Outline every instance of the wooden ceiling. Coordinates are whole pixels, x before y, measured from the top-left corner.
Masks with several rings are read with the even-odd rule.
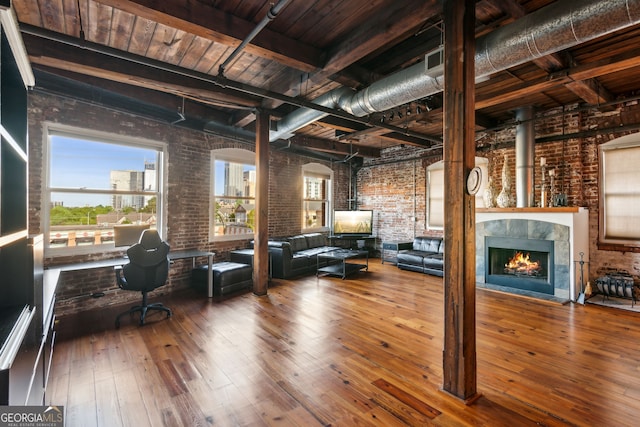
[[[424,61],[425,55],[442,45],[442,1],[430,0],[161,0],[13,0],[13,4],[36,75],[36,88],[138,113],[179,126],[201,129],[224,129],[244,139],[254,131],[255,109],[268,110],[275,121],[307,105],[324,93],[344,86],[359,92],[384,77]],[[640,89],[640,25],[635,25],[491,74],[488,80],[476,84],[476,124],[479,131],[512,123],[516,108],[531,105],[541,111],[577,103],[602,107],[617,100],[634,97]],[[295,135],[278,143],[327,156],[378,156],[381,149],[401,144],[412,144],[439,149],[442,136],[442,93],[436,93],[358,118],[331,106],[330,113],[295,131]],[[476,33],[478,38],[523,19],[527,15],[556,3],[569,3],[573,0],[481,0],[476,2]]]

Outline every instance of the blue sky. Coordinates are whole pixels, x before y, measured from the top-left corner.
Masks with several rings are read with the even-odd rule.
[[[145,161],[155,161],[155,150],[82,140],[63,136],[53,135],[51,139],[51,177],[50,186],[76,189],[80,188],[108,190],[110,186],[110,170],[130,170],[143,171]],[[51,198],[55,202],[63,202],[65,207],[107,205],[111,204],[111,196],[99,195],[74,195],[63,193],[54,193]],[[218,167],[215,173],[216,194],[222,194],[224,190],[224,167]],[[255,170],[255,166],[244,167],[244,170]]]
[[[94,142],[59,136],[51,136],[51,179],[50,186],[57,187],[99,189],[105,190],[109,188],[110,170],[134,170],[143,171],[145,161],[155,161],[155,150],[121,146],[114,144]],[[85,195],[79,196],[57,193],[52,196],[53,201],[63,201],[66,207],[80,206],[111,205],[110,197],[101,195],[91,196]]]

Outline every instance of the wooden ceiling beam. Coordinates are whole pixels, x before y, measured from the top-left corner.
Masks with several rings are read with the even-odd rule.
[[[320,74],[326,77],[338,73],[368,55],[379,50],[385,46],[394,45],[393,40],[399,40],[414,28],[418,28],[426,20],[441,12],[441,2],[436,0],[409,0],[401,2],[394,1],[389,4],[385,12],[376,14],[371,20],[360,25],[355,32],[351,34],[329,52],[327,61]]]
[[[596,79],[587,79],[589,80],[578,81],[574,81],[566,84],[565,87],[591,105],[595,105],[608,103],[614,100],[614,96],[605,88],[600,85]]]
[[[240,95],[235,91],[218,86],[208,82],[178,75],[170,72],[149,67],[87,50],[70,47],[54,41],[44,39],[25,34],[24,39],[32,63],[118,82],[174,94],[179,96],[193,99],[208,104],[231,108],[251,108],[260,106],[260,98],[246,95]]]
[[[600,76],[640,66],[640,49],[636,49],[626,53],[588,64],[580,65],[554,73],[540,79],[529,81],[525,81],[511,87],[505,87],[497,88],[492,92],[478,93],[476,97],[476,108],[481,109],[524,98],[550,89],[561,85],[565,85],[590,79]]]
[[[302,136],[295,136],[289,139],[293,145],[318,151],[343,155],[350,155],[358,151],[357,157],[362,157],[375,158],[380,157],[380,149],[354,144],[332,141],[324,139]]]
[[[43,88],[48,90],[49,80],[54,79],[61,81],[55,86],[64,87],[64,81],[73,81],[93,88],[89,94],[100,99],[104,98],[103,93],[112,93],[129,99],[132,106],[130,112],[136,114],[135,105],[140,102],[150,104],[168,112],[175,112],[175,119],[179,118],[178,111],[182,112],[192,120],[226,122],[230,116],[218,109],[209,107],[203,103],[186,100],[182,111],[183,98],[172,94],[116,82],[73,72],[52,68],[38,64],[34,68],[54,77],[45,80]],[[76,92],[77,88],[69,87],[73,97],[77,96],[90,100],[88,96],[82,96]],[[38,80],[38,87],[41,87],[42,80]]]
[[[170,2],[150,0],[100,0],[101,4],[186,32],[216,42],[236,48],[248,34],[256,27],[255,23],[242,19],[199,1],[189,2],[189,8],[181,2]],[[252,41],[244,47],[246,52],[265,58],[274,60],[284,65],[304,71],[311,72],[320,68],[326,55],[318,48],[284,36],[265,27]]]
[[[585,80],[583,81],[571,81],[566,84],[566,88],[589,104],[595,105],[612,101],[614,97],[595,80]],[[563,68],[567,68],[569,64],[558,54],[550,54],[533,60],[532,62],[545,71],[551,73]],[[518,3],[513,0],[487,0],[493,5],[516,19],[520,19],[526,15],[525,9]]]

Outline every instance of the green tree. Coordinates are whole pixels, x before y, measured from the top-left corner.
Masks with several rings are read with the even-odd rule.
[[[255,230],[255,209],[251,209],[247,214],[247,224],[254,232]]]
[[[157,212],[157,199],[156,197],[152,197],[148,202],[144,208],[140,209],[140,212],[149,213],[153,213]]]

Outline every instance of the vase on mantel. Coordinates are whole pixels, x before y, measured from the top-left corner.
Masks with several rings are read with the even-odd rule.
[[[504,161],[502,171],[502,189],[496,199],[496,203],[498,207],[502,208],[511,207],[513,204],[513,200],[511,196],[511,176],[508,161],[508,156],[504,155]]]
[[[483,199],[485,208],[492,208],[496,207],[496,189],[493,180],[491,176],[488,177],[488,183],[483,195]]]

